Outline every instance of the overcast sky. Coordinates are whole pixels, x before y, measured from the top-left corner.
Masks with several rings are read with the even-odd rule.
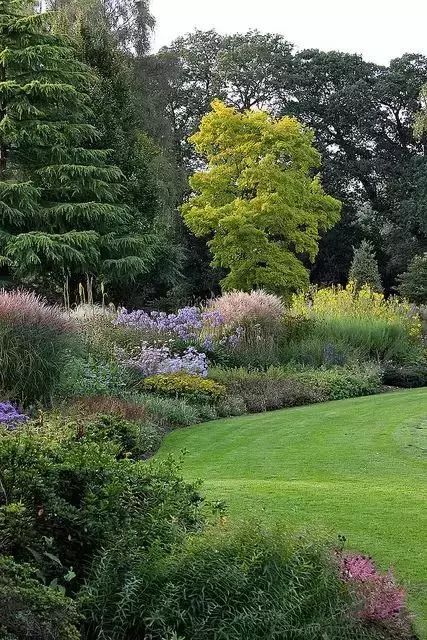
[[[168,44],[179,35],[187,33],[195,28],[204,29],[214,28],[221,33],[243,32],[255,28],[263,32],[274,32],[282,34],[299,48],[318,48],[324,50],[336,50],[360,53],[368,60],[384,64],[406,52],[415,52],[427,55],[427,0],[151,0],[151,9],[157,21],[156,33],[153,45],[155,49]]]

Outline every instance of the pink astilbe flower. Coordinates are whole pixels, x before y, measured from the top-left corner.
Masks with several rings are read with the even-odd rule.
[[[362,555],[350,554],[340,554],[340,567],[341,577],[345,580],[351,582],[355,589],[360,606],[358,614],[362,619],[369,621],[386,621],[396,617],[402,612],[405,602],[405,591],[397,585],[391,572],[383,573],[379,572],[371,558]]]

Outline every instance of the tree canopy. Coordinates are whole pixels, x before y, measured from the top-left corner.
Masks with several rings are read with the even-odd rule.
[[[212,236],[209,242],[215,265],[225,268],[228,272],[222,283],[223,288],[249,290],[260,287],[286,295],[308,285],[308,271],[301,260],[305,257],[313,262],[318,249],[319,232],[329,228],[339,219],[340,203],[324,193],[318,178],[312,178],[311,171],[320,165],[320,156],[313,146],[313,134],[295,119],[287,117],[275,120],[264,111],[245,111],[241,113],[217,100],[212,103],[212,112],[203,117],[199,131],[189,139],[208,163],[208,170],[196,172],[189,180],[194,193],[182,209],[185,221],[197,236]]]

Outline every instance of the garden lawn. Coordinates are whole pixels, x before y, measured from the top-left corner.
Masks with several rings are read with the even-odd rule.
[[[396,575],[407,584],[410,608],[417,614],[417,626],[422,638],[427,638],[427,466],[425,457],[427,433],[427,388],[425,388],[282,410],[274,412],[221,420],[176,431],[167,436],[160,451],[160,456],[187,450],[182,471],[187,479],[201,478],[204,482],[202,491],[207,498],[226,501],[231,517],[261,519],[270,524],[283,523],[287,526],[325,528],[335,535],[344,534],[348,541],[348,546],[373,555],[383,569],[392,566]]]

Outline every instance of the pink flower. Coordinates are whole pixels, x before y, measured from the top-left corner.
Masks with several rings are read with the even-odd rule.
[[[357,597],[360,603],[360,608],[358,614],[362,619],[369,621],[387,621],[397,616],[402,612],[405,602],[405,591],[397,585],[390,570],[384,574],[379,572],[371,558],[362,555],[350,554],[340,554],[340,567],[341,577],[345,580],[351,582],[355,589]]]

